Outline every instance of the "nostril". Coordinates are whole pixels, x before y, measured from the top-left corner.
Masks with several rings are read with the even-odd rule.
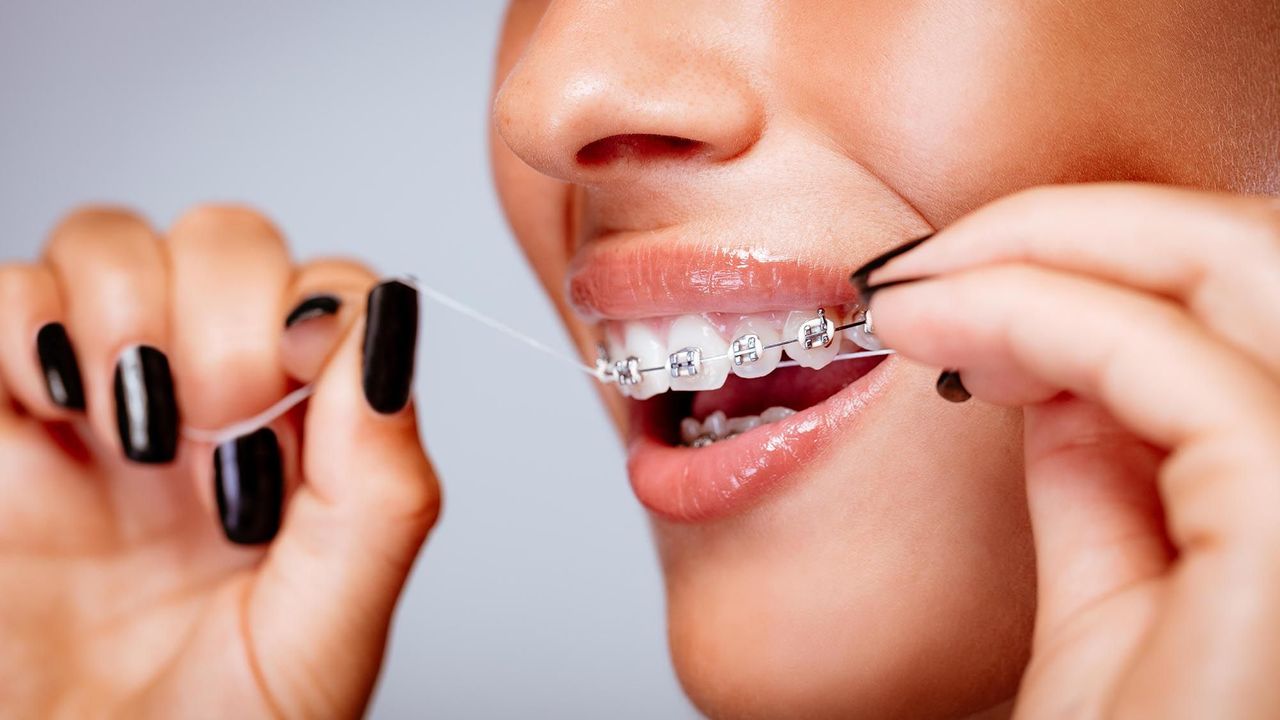
[[[681,137],[655,134],[619,134],[596,140],[584,146],[576,154],[577,162],[585,166],[599,166],[627,160],[681,160],[706,155],[709,149],[707,144],[699,141]]]

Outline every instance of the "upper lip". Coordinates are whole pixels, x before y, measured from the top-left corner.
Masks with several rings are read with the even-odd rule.
[[[620,231],[604,233],[581,245],[569,269],[567,295],[578,314],[589,320],[620,320],[698,312],[757,312],[806,308],[816,303],[839,304],[853,301],[857,295],[848,281],[849,269],[857,263],[846,256],[845,243],[805,243],[796,251],[785,249],[788,243],[761,237],[761,227],[715,228],[712,233],[699,229],[677,227],[650,231]]]

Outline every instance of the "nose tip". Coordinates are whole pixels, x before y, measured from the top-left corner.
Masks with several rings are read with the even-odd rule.
[[[495,128],[508,146],[525,162],[545,174],[571,182],[598,182],[666,165],[713,164],[735,158],[753,147],[764,129],[763,101],[739,67],[713,55],[718,51],[685,48],[678,54],[650,46],[627,51],[611,47],[584,48],[540,31],[500,88],[494,107]]]

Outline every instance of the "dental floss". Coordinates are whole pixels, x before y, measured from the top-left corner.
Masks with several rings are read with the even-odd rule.
[[[314,385],[307,385],[292,392],[270,407],[255,416],[218,430],[206,430],[184,427],[181,434],[193,441],[218,445],[254,432],[268,425],[291,410],[314,393]]]
[[[603,352],[594,367],[588,366],[444,293],[423,283],[412,275],[398,278],[426,297],[443,306],[592,376],[601,382],[620,385],[636,384],[643,373],[665,371],[676,373],[673,359],[661,366],[640,369],[635,357],[613,362]],[[217,445],[234,440],[269,425],[309,398],[314,392],[314,385],[307,385],[292,392],[259,414],[218,430],[208,430],[184,427],[181,434],[189,440]],[[798,342],[809,349],[815,344],[830,345],[836,332],[871,324],[869,319],[837,326],[825,317],[825,310],[819,309],[817,317],[800,330],[799,337],[766,345],[761,349],[771,349]],[[738,364],[754,350],[754,345],[749,348],[702,358],[699,349],[693,375],[701,363],[724,360],[730,360]],[[838,354],[831,361],[849,360],[893,354],[893,349],[876,349]],[[778,368],[800,366],[794,359],[777,363]]]

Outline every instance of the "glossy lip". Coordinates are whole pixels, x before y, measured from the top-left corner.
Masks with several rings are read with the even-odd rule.
[[[763,245],[741,246],[741,241],[721,243],[703,238],[694,245],[674,231],[619,232],[603,236],[583,246],[576,254],[568,272],[568,299],[580,316],[593,321],[643,318],[693,312],[735,312],[746,313],[814,307],[818,303],[837,305],[854,301],[857,295],[848,280],[850,261],[800,258],[765,249]]]
[[[656,229],[578,228],[577,250],[569,267],[567,295],[575,310],[588,321],[634,320],[690,313],[757,313],[850,304],[857,299],[848,274],[887,234],[885,225],[858,219],[749,212],[726,223],[723,215],[710,215],[699,221]],[[849,437],[870,404],[884,392],[899,363],[894,357],[866,361],[866,369],[852,383],[821,402],[790,417],[703,448],[674,447],[670,416],[661,397],[645,401],[625,400],[630,409],[628,467],[632,488],[640,502],[657,517],[679,522],[707,522],[746,510],[821,462],[826,450],[840,437]]]
[[[819,463],[834,438],[855,428],[869,404],[884,393],[901,362],[896,356],[887,356],[848,386],[823,401],[788,418],[702,448],[673,447],[663,440],[658,413],[644,403],[633,401],[628,466],[633,491],[642,504],[655,515],[676,522],[707,522],[743,511],[796,477],[804,466]]]

